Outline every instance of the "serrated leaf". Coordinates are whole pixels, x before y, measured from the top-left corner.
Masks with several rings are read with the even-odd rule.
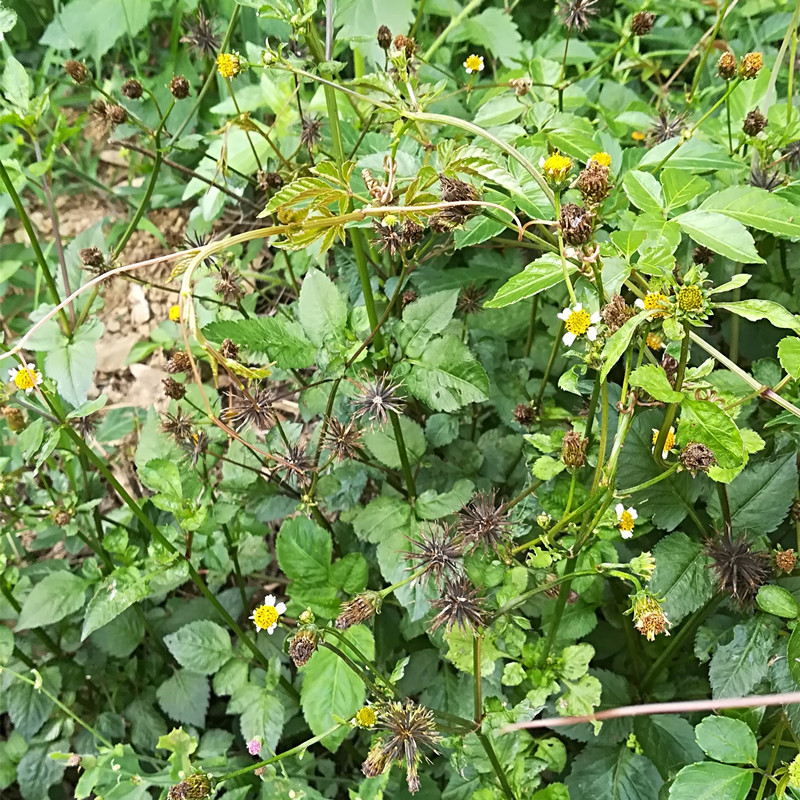
[[[722,308],[751,321],[767,320],[776,327],[790,329],[800,334],[800,317],[787,311],[781,304],[772,301],[757,299],[746,300],[733,302],[715,303],[715,308]]]
[[[427,295],[409,304],[404,310],[402,316],[403,323],[398,332],[398,340],[403,348],[406,355],[411,358],[417,358],[422,354],[431,338],[444,330],[452,318],[455,310],[459,292],[455,290],[446,290]]]
[[[639,367],[630,374],[630,382],[631,386],[642,388],[655,399],[664,402],[680,402],[683,398],[683,393],[674,391],[663,368],[656,365],[649,364]]]
[[[533,296],[559,283],[565,277],[560,255],[548,253],[526,266],[524,270],[511,278],[495,293],[494,297],[484,303],[484,308],[500,308],[515,303]],[[567,261],[567,272],[571,275],[576,271],[576,267]]]
[[[634,721],[634,731],[643,752],[654,764],[665,781],[672,778],[680,768],[690,762],[703,760],[703,754],[696,743],[693,726],[685,719],[677,715],[654,715],[650,717],[637,717]]]
[[[232,697],[227,709],[228,714],[240,714],[239,727],[244,740],[248,741],[254,738],[261,738],[268,752],[275,752],[283,729],[285,715],[283,705],[276,693],[262,686],[250,683],[237,690]]]
[[[745,460],[744,443],[738,428],[728,413],[713,402],[686,398],[681,405],[681,413],[678,429],[678,441],[682,446],[692,442],[701,443],[711,450],[719,466],[725,469],[734,469],[742,466]]]
[[[660,180],[663,188],[666,208],[670,210],[685,205],[697,196],[703,193],[709,187],[709,183],[701,178],[682,170],[671,168],[665,168],[660,175]]]
[[[369,452],[383,464],[392,469],[400,469],[402,466],[393,427],[387,424],[380,429],[376,429],[364,434],[363,441]],[[412,466],[418,463],[424,457],[427,447],[423,431],[420,425],[407,417],[401,416],[399,421],[409,461]]]
[[[231,657],[233,653],[229,635],[221,626],[209,620],[198,620],[181,627],[177,632],[164,636],[164,642],[178,662],[184,668],[200,674],[212,674],[218,671]]]
[[[800,379],[800,338],[792,337],[786,337],[779,342],[778,347],[778,356],[783,368],[792,378],[796,380]]]
[[[321,647],[313,655],[303,670],[303,681],[300,700],[304,717],[314,735],[321,735],[335,724],[335,717],[350,720],[363,704],[366,696],[366,688],[363,682],[336,653]],[[349,628],[344,635],[369,659],[374,658],[374,641],[372,633],[365,627],[360,625]],[[346,726],[321,740],[323,745],[331,752],[335,752],[349,732]],[[337,640],[336,645],[352,658],[358,658],[347,647],[346,643]]]
[[[157,690],[156,694],[160,707],[172,720],[200,727],[204,725],[206,713],[209,703],[210,689],[207,677],[199,673],[184,669],[179,669],[169,678],[161,684]]]
[[[462,479],[455,482],[450,492],[438,493],[434,490],[427,490],[417,497],[414,508],[417,518],[429,520],[441,518],[456,512],[469,501],[474,489],[473,481]]]
[[[789,238],[800,238],[800,219],[795,205],[784,198],[764,189],[752,186],[737,186],[725,189],[714,194],[704,200],[700,207],[704,210],[715,211],[736,220],[746,226]]]
[[[313,365],[315,357],[315,347],[306,336],[301,326],[297,322],[277,316],[252,318],[245,320],[213,322],[203,329],[203,334],[211,340],[221,342],[227,338],[246,350],[258,354],[263,354],[280,369],[302,369]]]
[[[650,173],[637,170],[632,170],[625,175],[623,182],[623,188],[632,204],[643,211],[658,215],[663,213],[663,200],[661,186],[655,176]]]
[[[86,399],[87,393],[92,383],[97,357],[96,343],[103,331],[103,326],[98,320],[90,320],[77,330],[71,340],[63,338],[55,348],[47,349],[44,362],[44,373],[56,382],[59,394],[73,406],[80,406]]]
[[[15,729],[27,742],[37,733],[48,718],[54,706],[53,701],[47,696],[28,683],[14,680],[5,692],[4,696],[6,703],[7,712]],[[39,671],[42,678],[42,685],[50,695],[57,696],[60,690],[62,681],[60,672],[54,667],[46,667]]]
[[[615,231],[610,234],[610,239],[625,257],[628,258],[637,251],[647,238],[647,233],[639,230],[628,230],[624,231]]]
[[[304,177],[296,180],[285,186],[272,196],[264,210],[257,216],[261,218],[269,215],[279,208],[286,206],[293,206],[311,200],[318,199],[329,194],[332,190],[330,184],[320,178]]]
[[[280,568],[289,579],[300,581],[307,586],[327,584],[332,555],[332,542],[330,533],[306,517],[294,517],[284,521],[276,539],[276,554]]]
[[[676,624],[710,600],[714,592],[709,569],[709,559],[704,553],[702,545],[689,539],[684,533],[676,532],[660,540],[653,549],[656,565],[651,581],[651,588],[656,595],[664,598],[663,605],[667,616],[672,623]]]
[[[681,144],[676,152],[670,156],[668,163],[670,167],[687,170],[710,171],[735,168],[740,165],[732,159],[726,148],[695,138],[690,139],[681,143],[677,137],[661,143],[646,151],[638,166],[642,167],[657,166],[674,150],[676,144]]]
[[[774,619],[765,615],[757,615],[745,623],[734,626],[732,641],[717,648],[711,660],[709,676],[713,698],[740,697],[745,696],[751,692],[757,684],[767,676],[768,667],[778,635]]]
[[[136,568],[119,568],[102,582],[89,602],[85,616],[81,636],[81,641],[85,640],[90,634],[106,625],[131,606],[147,597],[149,591],[146,580],[140,576]]]
[[[724,717],[709,716],[696,726],[695,730],[697,743],[711,759],[731,764],[740,764],[749,763],[755,765],[758,754],[758,745],[755,736],[748,725],[741,720]]]
[[[634,752],[624,745],[613,747],[590,744],[573,762],[571,773],[565,780],[572,798],[592,798],[592,800],[657,800],[663,782],[656,769],[648,759]]]
[[[312,269],[305,276],[300,292],[298,306],[300,323],[311,342],[318,347],[322,347],[328,342],[342,340],[347,318],[347,306],[335,285],[325,274],[316,269]]]
[[[746,263],[765,263],[755,248],[752,236],[741,223],[720,213],[704,210],[692,210],[677,217],[673,220],[678,223],[682,231],[696,242],[734,261]]]
[[[622,325],[606,342],[603,351],[604,363],[600,373],[600,380],[604,382],[610,371],[622,355],[626,351],[637,328],[658,310],[642,310]]]
[[[48,797],[48,791],[51,786],[59,782],[66,768],[66,762],[49,757],[51,753],[68,749],[68,742],[65,740],[53,743],[37,744],[29,748],[22,756],[17,767],[17,779],[22,797],[26,800],[41,800]]]
[[[84,604],[88,581],[67,571],[59,571],[50,574],[36,584],[24,601],[16,627],[17,631],[44,626],[57,622],[81,608]]]

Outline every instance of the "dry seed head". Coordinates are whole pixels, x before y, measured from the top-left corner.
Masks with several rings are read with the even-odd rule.
[[[768,553],[754,549],[750,542],[745,537],[735,537],[731,531],[727,531],[707,541],[705,548],[706,555],[712,560],[712,564],[720,589],[730,595],[741,605],[747,605],[754,599],[760,588],[771,577],[770,558]]]
[[[586,452],[588,440],[582,436],[579,432],[573,430],[566,433],[562,441],[561,456],[562,462],[569,468],[576,469],[585,465],[586,461]]]
[[[170,377],[163,380],[164,392],[166,396],[172,399],[179,400],[185,396],[186,390],[185,385],[179,383]]]
[[[400,235],[401,243],[406,247],[411,247],[419,243],[424,237],[424,227],[411,220],[406,220],[402,225]]]
[[[64,69],[67,75],[77,84],[83,84],[90,77],[87,68],[83,63],[69,59],[64,64]]]
[[[188,80],[183,76],[174,76],[170,81],[168,87],[171,93],[175,99],[180,100],[187,98],[190,92],[190,85]]]
[[[443,173],[439,173],[442,199],[445,202],[455,202],[476,201],[479,196],[477,190],[469,184],[455,178],[449,178]]]
[[[165,366],[166,371],[170,374],[183,373],[188,373],[191,369],[191,360],[188,354],[183,351],[178,351],[168,360]]]
[[[791,573],[794,569],[796,565],[797,559],[794,549],[789,549],[787,550],[780,550],[775,552],[775,563],[777,569],[787,574]]]
[[[405,291],[402,296],[401,301],[402,307],[404,308],[411,303],[415,302],[418,298],[417,292],[412,289]]]
[[[368,591],[360,594],[351,600],[342,604],[339,615],[335,622],[335,627],[340,630],[344,630],[352,626],[363,623],[371,619],[376,613],[380,613],[380,608],[382,601],[380,593]]]
[[[473,552],[480,547],[486,552],[492,549],[496,552],[508,542],[508,531],[511,525],[510,515],[502,503],[497,502],[495,490],[490,493],[477,492],[473,497],[458,513],[458,531]]]
[[[716,254],[711,250],[704,246],[696,246],[693,251],[693,263],[703,266],[706,266],[712,262]]]
[[[378,28],[377,35],[377,41],[379,45],[384,51],[388,51],[388,50],[392,43],[392,34],[390,29],[386,25],[382,25]]]
[[[26,425],[26,421],[24,413],[21,409],[14,407],[4,407],[3,414],[5,420],[9,428],[13,432],[18,432],[24,429]]]
[[[443,583],[456,577],[460,574],[460,561],[463,551],[463,540],[455,536],[450,527],[445,522],[438,525],[433,523],[422,529],[419,540],[412,540],[413,550],[404,554],[410,560],[414,562],[411,568],[414,572],[424,569],[421,579],[423,583],[432,577],[437,585],[441,587]]]
[[[755,78],[763,66],[763,56],[761,52],[750,52],[743,57],[739,66],[739,75],[744,79],[750,79]]]
[[[623,298],[619,294],[615,294],[612,298],[610,302],[600,309],[600,314],[611,334],[618,330],[636,313],[634,308],[630,307]]]
[[[594,7],[598,0],[566,0],[566,2],[562,2],[559,7],[564,23],[570,29],[574,28],[580,31],[587,29],[590,23],[590,17],[598,13]]]
[[[653,13],[646,11],[641,11],[634,15],[631,25],[631,30],[635,36],[643,36],[647,34],[652,30],[655,19],[655,15]]]
[[[571,246],[576,246],[588,243],[592,239],[593,228],[592,214],[585,208],[572,203],[566,203],[561,208],[559,219],[559,225],[564,241]]]
[[[483,608],[483,602],[479,595],[479,591],[465,575],[445,582],[440,599],[433,601],[431,605],[439,611],[431,622],[430,631],[435,631],[443,625],[448,632],[455,627],[463,631],[468,631],[476,635],[484,627]]]
[[[143,88],[141,83],[135,79],[129,79],[123,83],[121,90],[121,94],[127,98],[132,100],[136,100],[141,98],[143,94]]]
[[[736,75],[737,69],[737,62],[735,56],[730,52],[725,52],[720,57],[717,63],[717,71],[719,76],[725,80],[730,80]]]
[[[694,476],[699,472],[708,472],[709,468],[717,462],[712,451],[704,445],[696,442],[691,442],[685,446],[678,456],[679,463]]]
[[[315,632],[310,629],[300,629],[291,639],[288,646],[288,653],[292,659],[296,667],[300,668],[308,662],[317,648],[318,638]]]
[[[102,268],[105,264],[105,259],[101,250],[97,247],[88,247],[80,249],[79,253],[79,257],[83,265],[95,269]]]
[[[530,425],[535,420],[535,411],[529,403],[520,403],[514,408],[513,415],[515,421],[521,425],[526,426]]]
[[[361,453],[361,447],[360,432],[353,419],[345,424],[332,417],[329,421],[325,435],[324,446],[335,455],[338,461],[343,461],[347,459],[356,460]]]
[[[604,201],[608,194],[609,190],[609,167],[597,162],[591,161],[587,166],[579,175],[576,184],[585,202],[594,205],[598,205]]]
[[[220,416],[223,421],[228,424],[238,432],[250,427],[261,433],[268,431],[275,423],[276,418],[272,404],[275,399],[275,393],[272,388],[261,383],[255,383],[246,390],[234,387],[228,390],[226,407],[222,411]]]
[[[198,8],[195,22],[189,25],[187,34],[180,38],[180,42],[188,44],[191,50],[204,57],[214,58],[219,46],[219,38],[214,34],[213,21],[206,17],[202,9]]]
[[[759,107],[747,113],[743,124],[742,129],[745,134],[749,136],[756,136],[764,130],[768,123],[762,112],[761,114]]]

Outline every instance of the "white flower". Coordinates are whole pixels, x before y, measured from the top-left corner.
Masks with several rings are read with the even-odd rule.
[[[273,595],[267,595],[264,600],[264,604],[256,608],[249,618],[254,622],[257,630],[266,630],[268,634],[272,634],[275,630],[280,616],[286,612],[286,605],[282,602],[276,602],[276,597]]]
[[[635,301],[634,305],[638,308],[643,309],[645,308],[644,302],[642,298],[637,298]]]
[[[565,308],[562,312],[558,314],[558,318],[564,321],[566,331],[561,339],[566,346],[571,346],[578,336],[585,335],[591,342],[597,338],[597,330],[595,326],[601,319],[599,312],[589,313],[580,302],[573,306]]]
[[[35,368],[35,364],[27,363],[22,367],[12,368],[8,370],[8,380],[14,382],[18,389],[24,390],[26,394],[30,394],[36,386],[40,385],[43,381],[43,375]]]
[[[468,75],[474,72],[482,72],[484,68],[484,57],[472,54],[463,62],[463,66]]]
[[[623,539],[627,539],[632,538],[635,521],[638,517],[638,513],[634,507],[625,508],[622,503],[618,503],[615,507],[617,518],[617,525]]]

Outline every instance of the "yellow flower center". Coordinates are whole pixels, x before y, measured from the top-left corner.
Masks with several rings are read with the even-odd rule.
[[[647,346],[651,349],[656,350],[663,348],[664,344],[663,338],[660,334],[656,333],[649,333],[646,339]]]
[[[264,630],[269,628],[277,622],[279,618],[278,613],[274,606],[266,605],[261,605],[254,611],[254,621],[257,627]]]
[[[572,167],[572,163],[571,159],[558,153],[555,153],[544,161],[543,168],[546,176],[552,180],[563,180]]]
[[[670,429],[665,440],[663,449],[665,454],[673,449],[675,445],[675,434],[673,429]],[[652,444],[655,446],[657,442],[659,431],[654,431],[652,439]]]
[[[631,133],[631,137],[634,141],[639,142],[644,141],[645,137],[645,134],[639,131],[635,131]]]
[[[360,727],[367,728],[373,727],[376,723],[377,719],[375,711],[371,707],[365,706],[356,713],[356,722]]]
[[[634,518],[628,510],[624,510],[620,516],[618,522],[618,526],[620,530],[628,532],[633,530],[635,523]]]
[[[609,167],[612,161],[611,157],[608,153],[604,152],[597,152],[591,157],[590,162],[594,162],[603,166]]]
[[[667,632],[667,620],[661,609],[654,611],[645,612],[636,623],[636,628],[650,641],[654,641],[656,636],[659,634]]]
[[[168,313],[168,316],[171,321],[178,322],[180,321],[180,309],[179,305],[175,304],[175,305],[171,306]]]
[[[236,76],[241,70],[240,58],[236,54],[226,53],[220,53],[217,59],[217,68],[219,73],[222,77],[229,78]]]
[[[689,285],[681,288],[678,293],[677,300],[678,307],[684,311],[694,311],[701,310],[704,304],[702,293],[698,287],[694,285]]]
[[[469,56],[468,56],[464,63],[466,68],[473,71],[481,71],[483,67],[483,62],[480,56],[474,54]]]
[[[14,378],[14,382],[18,389],[27,391],[37,385],[37,377],[34,371],[26,367],[24,367],[19,369]]]
[[[572,311],[568,319],[566,320],[565,327],[568,332],[577,336],[586,333],[591,324],[590,315],[585,309],[578,311]]]

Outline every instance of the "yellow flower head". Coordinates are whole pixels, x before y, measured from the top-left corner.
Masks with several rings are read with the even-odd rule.
[[[657,291],[647,293],[644,298],[640,298],[635,301],[635,306],[641,309],[647,310],[662,309],[660,308],[668,309],[668,301],[666,295]],[[665,317],[667,313],[660,312],[655,314],[654,313],[653,318]]]
[[[647,346],[651,349],[656,350],[662,349],[666,346],[663,338],[660,333],[652,332],[647,335],[646,342]]]
[[[654,641],[656,636],[662,633],[668,636],[671,624],[658,601],[652,595],[642,592],[635,598],[632,609],[635,628],[650,641]]]
[[[637,142],[641,142],[645,140],[646,137],[644,133],[639,131],[634,131],[631,135],[632,139]]]
[[[27,362],[24,366],[16,368],[9,369],[8,374],[8,380],[13,381],[17,389],[24,391],[29,394],[33,391],[35,387],[41,384],[43,380],[42,374],[36,369],[34,364]]]
[[[218,73],[225,78],[231,78],[237,76],[242,70],[242,64],[241,57],[236,53],[220,53],[216,61]]]
[[[554,183],[560,183],[564,181],[572,168],[572,162],[570,158],[559,153],[555,152],[545,160],[543,157],[540,161],[540,165],[547,179]]]
[[[663,447],[662,458],[666,459],[669,453],[674,449],[676,442],[675,431],[675,427],[670,427],[669,431],[665,440]],[[659,434],[659,430],[654,428],[652,440],[653,448],[656,445]]]
[[[358,726],[362,728],[371,728],[377,723],[377,716],[372,707],[364,706],[355,714],[355,721]]]
[[[695,285],[685,285],[679,291],[677,297],[677,304],[680,309],[687,312],[699,311],[703,309],[704,303],[703,295],[699,287]]]
[[[758,73],[761,69],[763,65],[763,56],[761,52],[750,52],[743,57],[739,66],[739,73],[742,78],[747,79],[755,78]]]
[[[617,516],[617,526],[621,533],[623,539],[632,538],[632,533],[638,514],[634,507],[625,508],[622,503],[618,503],[615,508]]]
[[[611,157],[608,153],[604,152],[596,152],[591,158],[589,162],[590,164],[592,163],[599,164],[606,167],[610,166],[612,161]]]
[[[180,306],[177,304],[171,306],[168,312],[168,316],[171,321],[176,322],[180,322]]]
[[[470,54],[463,63],[463,66],[468,75],[474,72],[481,72],[484,68],[484,57],[474,54]]]
[[[787,771],[790,786],[795,789],[800,789],[800,755],[799,753],[789,765]]]
[[[286,609],[285,603],[276,601],[275,595],[267,595],[264,600],[264,604],[257,607],[249,618],[253,621],[257,630],[265,630],[271,635],[276,628],[280,615],[285,613]]]

